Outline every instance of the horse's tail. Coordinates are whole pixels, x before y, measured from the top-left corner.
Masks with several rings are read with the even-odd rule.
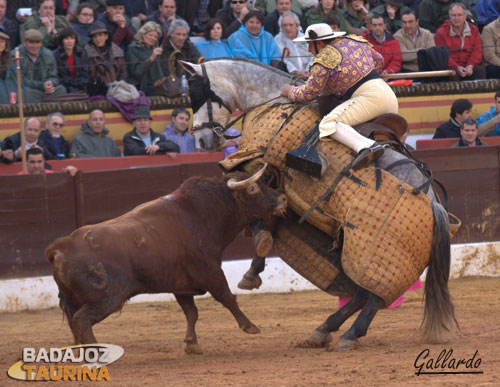
[[[451,254],[450,247],[449,221],[447,212],[442,205],[436,202],[432,202],[432,206],[434,218],[433,239],[429,264],[425,282],[424,297],[425,300],[423,320],[421,326],[423,333],[424,341],[432,343],[440,343],[448,341],[458,329],[458,324],[455,317],[454,311],[454,307],[448,287],[448,281],[450,269]]]

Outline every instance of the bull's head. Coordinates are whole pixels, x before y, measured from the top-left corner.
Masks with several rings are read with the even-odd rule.
[[[274,214],[279,215],[283,215],[287,206],[287,201],[285,195],[279,193],[275,190],[269,187],[263,183],[259,183],[259,181],[266,169],[268,164],[266,163],[262,168],[253,175],[246,179],[240,180],[233,178],[229,178],[226,183],[228,188],[231,190],[235,190],[240,191],[245,190],[251,197],[255,197],[258,195],[263,195],[271,205]]]

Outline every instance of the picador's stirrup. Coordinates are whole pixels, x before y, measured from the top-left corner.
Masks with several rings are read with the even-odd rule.
[[[387,146],[386,144],[383,145],[375,143],[369,147],[361,150],[351,164],[351,168],[354,170],[358,170],[368,166],[369,163],[379,158],[383,155],[384,151]]]
[[[285,163],[286,167],[294,169],[317,178],[321,178],[322,168],[322,161],[319,154],[313,145],[302,145],[286,153]]]

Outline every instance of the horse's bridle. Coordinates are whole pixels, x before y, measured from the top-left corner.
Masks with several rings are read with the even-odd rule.
[[[193,132],[204,129],[210,129],[220,138],[233,139],[239,136],[227,136],[224,134],[226,130],[239,120],[241,116],[224,127],[218,122],[213,120],[213,116],[212,97],[209,95],[206,101],[207,106],[208,122],[204,122],[200,125],[194,126],[191,130]],[[211,89],[210,85],[210,81],[208,77],[205,65],[201,63],[202,74],[202,78],[204,86],[207,90],[211,91],[215,95]],[[232,111],[228,104],[222,100],[219,96],[216,95],[220,107],[224,107],[232,115]]]

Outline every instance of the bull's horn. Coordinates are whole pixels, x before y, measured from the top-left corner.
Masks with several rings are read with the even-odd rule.
[[[265,171],[268,165],[266,162],[263,167],[257,172],[249,178],[242,181],[237,181],[236,179],[232,178],[227,181],[227,187],[232,190],[241,190],[245,189],[260,179]]]

